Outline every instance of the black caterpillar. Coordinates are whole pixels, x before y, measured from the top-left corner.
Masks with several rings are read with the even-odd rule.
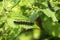
[[[14,21],[15,24],[19,24],[26,25],[31,25],[31,26],[35,24],[33,22],[29,22],[21,21]]]
[[[47,3],[50,10],[54,12],[55,12],[54,8],[52,7],[49,1]]]

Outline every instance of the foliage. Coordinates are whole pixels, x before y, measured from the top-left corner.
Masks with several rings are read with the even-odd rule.
[[[0,40],[53,40],[51,39],[55,40],[55,38],[58,40],[59,40],[60,36],[60,22],[59,24],[60,20],[60,17],[59,19],[60,15],[60,1],[58,0],[1,0],[0,3]],[[20,23],[15,24],[14,21],[22,22],[31,22],[35,24],[31,25],[19,24]],[[36,20],[39,16],[39,19],[41,19],[41,23],[40,21],[41,24],[39,24],[43,26],[39,26],[36,24]],[[52,11],[53,8],[54,11]],[[27,24],[29,23],[25,23]],[[48,3],[49,2],[51,3]]]

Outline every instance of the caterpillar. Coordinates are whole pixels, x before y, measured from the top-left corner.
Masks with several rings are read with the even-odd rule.
[[[55,12],[54,8],[52,7],[49,1],[47,3],[50,10],[54,12]]]
[[[21,21],[14,21],[15,24],[19,24],[26,25],[31,25],[31,26],[35,24],[33,22],[29,22]]]

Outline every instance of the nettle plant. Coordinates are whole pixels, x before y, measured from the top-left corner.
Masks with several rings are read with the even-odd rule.
[[[59,19],[60,15],[60,0],[0,0],[0,40],[47,40],[45,39],[50,40],[56,40],[60,38],[60,17]]]

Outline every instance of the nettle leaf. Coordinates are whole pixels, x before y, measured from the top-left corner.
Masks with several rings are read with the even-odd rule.
[[[20,16],[15,15],[15,16],[12,17],[7,19],[7,22],[9,26],[13,28],[17,27],[21,27],[26,29],[33,28],[35,27],[31,26],[28,27],[28,25],[21,24],[23,25],[19,24],[19,25],[14,23],[14,21],[18,21],[27,22],[31,22],[28,20],[29,19],[20,14]]]
[[[3,1],[4,5],[3,3],[5,9],[9,11],[10,10],[15,7],[15,6],[19,4],[20,0],[5,0]]]
[[[48,15],[46,16],[51,17],[54,22],[57,21],[58,21],[58,20],[55,15],[55,12],[50,11],[49,9],[44,9],[46,10],[43,10],[45,15]]]
[[[34,2],[34,0],[20,0],[22,1],[18,4],[21,6],[25,5],[28,7],[31,7]],[[27,4],[28,5],[26,5],[26,4]]]
[[[24,37],[23,35],[26,35],[25,32],[24,32],[20,35],[20,32],[22,32],[21,30],[25,31],[22,29],[29,30],[29,29],[34,29],[35,28],[40,30],[36,24],[32,26],[24,25],[23,24],[22,25],[21,24],[18,25],[18,24],[16,24],[13,22],[14,20],[20,21],[16,19],[16,16],[15,19],[14,18],[12,19],[12,18],[10,18],[7,20],[7,25],[11,28],[14,29],[15,31],[12,30],[13,31],[13,33],[10,33],[10,35],[8,36],[8,40],[9,38],[14,39],[15,37],[14,36],[18,37],[19,39],[22,39],[22,37]],[[20,18],[21,21],[24,21],[29,19],[26,19],[26,17],[22,16],[21,17],[17,17],[17,18]],[[17,31],[19,31],[17,33],[15,32],[17,28]],[[29,32],[27,31],[29,37]],[[34,35],[38,37],[39,35]],[[32,38],[32,34],[31,34],[31,38],[30,39]],[[41,32],[38,32],[38,34]],[[11,38],[11,36],[13,37]],[[28,37],[27,39],[29,39]],[[27,37],[27,36],[24,36]],[[20,28],[18,29],[18,28]],[[19,29],[21,29],[19,30]],[[15,34],[13,35],[13,34]],[[22,35],[22,34],[24,34]],[[34,32],[33,32],[34,33]],[[16,33],[16,34],[15,33]],[[9,37],[10,36],[10,37]],[[35,38],[35,37],[34,37]]]
[[[29,18],[31,22],[34,22],[39,16],[38,10],[34,11],[35,10],[31,10],[31,16]]]
[[[38,8],[42,10],[40,11],[43,11],[46,16],[51,17],[54,22],[58,21],[58,20],[55,15],[55,12],[52,12],[50,9],[52,8],[49,8],[48,4],[45,3],[48,2],[47,0],[46,2],[40,3],[36,2],[41,5],[33,4],[38,7],[40,7]],[[31,18],[33,19],[33,15],[35,15],[35,19],[36,19],[36,15],[35,14],[34,12],[32,16],[31,14]],[[39,14],[40,13],[36,13],[38,16]],[[43,4],[44,6],[41,8],[41,7]],[[54,4],[53,6],[55,6]],[[44,7],[45,5],[45,9]],[[51,4],[50,3],[50,5],[51,5]],[[54,9],[55,11],[55,8]],[[37,10],[38,10],[38,9],[37,8]],[[47,14],[47,12],[48,12],[48,13]]]

